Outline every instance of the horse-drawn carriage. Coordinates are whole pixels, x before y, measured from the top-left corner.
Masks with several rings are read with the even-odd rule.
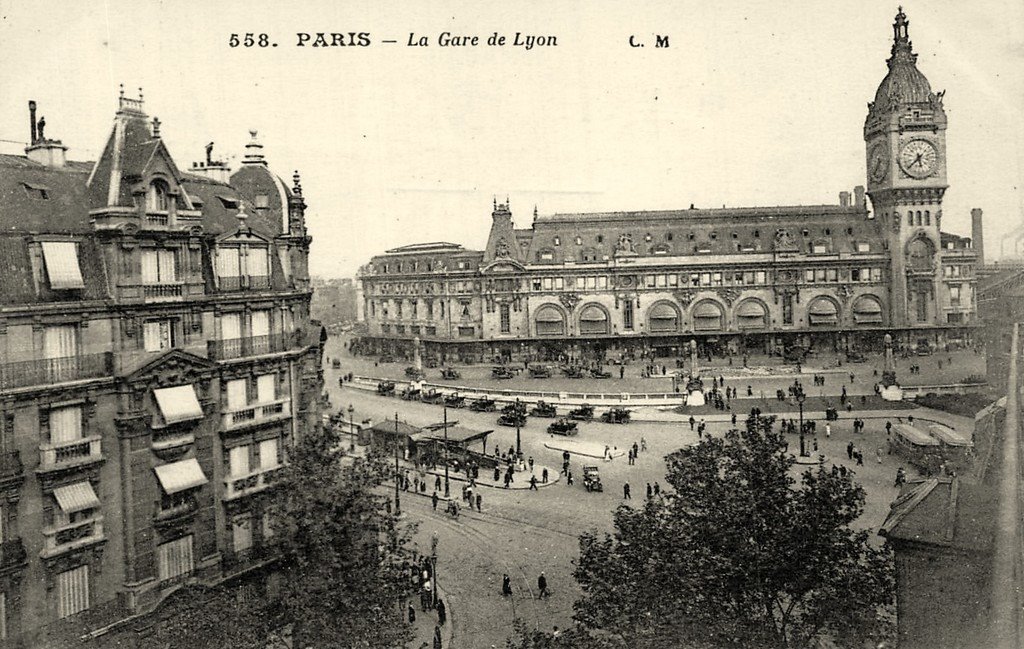
[[[401,393],[400,392],[400,397],[404,400],[410,401],[415,400],[419,400],[422,390],[412,385],[410,385],[403,389]]]
[[[530,410],[530,415],[537,417],[552,418],[557,416],[556,407],[543,401],[538,401],[535,407]]]
[[[618,407],[614,407],[603,413],[602,412],[601,418],[603,422],[613,424],[627,424],[630,420],[630,410]]]
[[[560,418],[548,425],[547,432],[550,434],[554,434],[566,436],[572,436],[578,434],[578,426],[576,422],[564,418]]]
[[[453,368],[446,368],[441,368],[441,379],[452,380],[460,379],[462,374]]]
[[[480,397],[471,402],[470,409],[477,412],[492,412],[496,410],[496,405],[494,400],[486,397]]]
[[[397,385],[392,381],[379,381],[377,387],[377,393],[382,396],[393,396]]]
[[[577,408],[570,410],[568,416],[570,419],[582,421],[590,421],[593,419],[594,411],[594,407],[588,404],[583,404]]]

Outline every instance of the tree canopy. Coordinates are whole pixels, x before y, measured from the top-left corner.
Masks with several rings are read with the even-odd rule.
[[[577,627],[570,632],[589,636],[585,646],[747,648],[754,647],[802,649],[827,641],[844,648],[890,637],[893,631],[894,571],[890,549],[869,544],[870,532],[852,526],[863,510],[864,492],[848,472],[821,466],[794,477],[793,459],[781,434],[773,431],[774,417],[749,419],[746,427],[677,451],[667,456],[667,480],[672,489],[638,509],[621,506],[614,513],[614,534],[583,533],[575,576],[585,594],[574,604]],[[580,644],[580,640],[520,631],[508,645],[517,649],[557,648]]]

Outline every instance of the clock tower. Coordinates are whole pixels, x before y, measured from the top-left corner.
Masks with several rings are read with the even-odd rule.
[[[947,187],[945,144],[946,117],[942,104],[944,92],[934,93],[927,79],[916,67],[917,54],[913,52],[908,33],[909,21],[900,7],[893,23],[894,40],[887,64],[889,71],[878,87],[873,102],[869,103],[864,129],[866,147],[868,192],[876,217],[884,229],[890,257],[890,323],[895,327],[933,327],[941,322],[938,299],[941,279],[940,252],[941,199]]]

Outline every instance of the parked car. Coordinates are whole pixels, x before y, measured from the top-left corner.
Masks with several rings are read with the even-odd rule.
[[[441,404],[444,400],[444,395],[436,389],[429,389],[422,392],[420,396],[420,400],[425,403],[436,404]]]
[[[441,368],[441,378],[444,379],[451,380],[460,379],[462,374],[453,368]]]
[[[409,386],[404,388],[400,395],[403,400],[417,400],[420,398],[421,390],[413,386]]]
[[[846,354],[848,362],[855,363],[863,363],[867,361],[867,356],[859,351],[851,351]]]
[[[395,362],[395,360],[393,356],[389,355],[384,355],[379,358],[379,362],[382,363],[391,363]]]
[[[395,383],[392,381],[379,381],[377,387],[377,394],[384,396],[391,396],[394,394],[396,387]]]
[[[461,408],[465,407],[466,398],[456,393],[448,394],[444,399],[444,405],[450,408]]]
[[[630,410],[623,408],[615,407],[601,414],[601,418],[605,423],[620,424],[627,424],[630,420]]]
[[[497,421],[499,425],[514,427],[520,427],[525,426],[527,418],[525,414],[513,412],[503,412],[499,417]]]
[[[547,366],[529,366],[529,374],[531,378],[550,378],[552,374],[551,372],[551,368]]]
[[[477,412],[492,412],[496,410],[496,405],[494,400],[486,397],[480,397],[471,402],[470,409]]]
[[[530,415],[537,417],[551,418],[556,417],[556,407],[543,401],[538,401],[535,407],[530,410]]]
[[[513,378],[515,374],[514,370],[510,367],[501,365],[503,366],[494,366],[492,369],[492,378],[501,379],[508,379]]]
[[[572,436],[578,433],[578,424],[565,418],[560,418],[548,425],[547,432],[550,434],[554,434],[568,436]]]
[[[584,374],[582,368],[577,366],[567,366],[562,368],[562,373],[568,378],[583,378]]]
[[[603,487],[599,473],[599,468],[596,466],[583,466],[583,485],[587,492],[603,492]]]
[[[416,380],[420,380],[425,378],[425,374],[422,370],[412,366],[410,366],[405,368],[405,376],[411,379]]]
[[[606,379],[611,378],[612,374],[603,370],[599,368],[589,370],[592,378],[599,379]]]
[[[594,411],[594,407],[587,404],[584,404],[579,407],[571,410],[568,415],[569,419],[584,421],[590,421],[593,419]]]

